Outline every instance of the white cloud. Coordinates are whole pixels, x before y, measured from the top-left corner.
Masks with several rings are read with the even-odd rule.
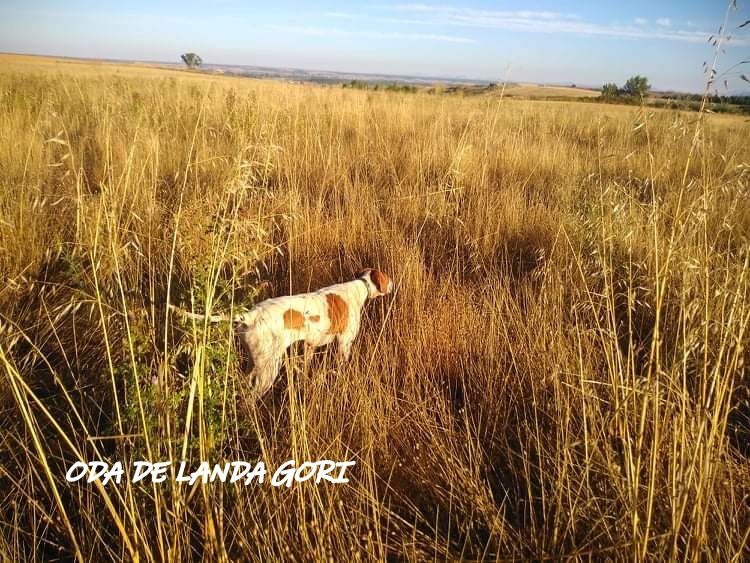
[[[331,37],[329,36],[350,37],[363,37],[377,39],[394,39],[456,43],[475,43],[475,40],[463,37],[440,34],[421,33],[399,32],[356,31],[334,28],[307,26],[283,25],[267,25],[265,27],[273,31],[284,33]]]
[[[515,11],[487,10],[483,10],[467,8],[459,8],[443,5],[413,4],[401,4],[385,6],[385,8],[393,11],[411,13],[451,13],[457,16],[461,14],[468,16],[482,16],[500,18],[523,19],[555,20],[562,19],[571,19],[576,20],[581,18],[577,15],[548,11],[519,10]]]
[[[651,39],[700,43],[705,43],[711,32],[697,30],[683,30],[671,28],[672,21],[668,18],[659,18],[657,27],[651,28],[641,24],[639,17],[636,21],[639,25],[625,25],[590,22],[577,15],[546,11],[510,11],[475,9],[442,5],[417,4],[399,4],[380,7],[392,13],[409,14],[409,19],[373,18],[383,22],[388,21],[394,23],[485,28],[534,33],[565,33],[586,36],[596,36],[638,39]],[[750,40],[736,37],[732,41],[732,45],[749,45]]]
[[[644,18],[638,17],[637,16],[634,20],[634,23],[638,25],[646,25],[648,22],[648,20]]]

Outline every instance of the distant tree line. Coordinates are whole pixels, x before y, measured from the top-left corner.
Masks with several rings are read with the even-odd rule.
[[[637,101],[649,93],[651,88],[647,78],[643,76],[637,75],[627,80],[625,84],[621,89],[616,83],[607,83],[602,86],[601,92],[602,98],[624,102],[633,101]],[[716,94],[708,96],[707,101],[710,104],[716,104],[742,106],[746,110],[750,105],[750,96],[746,95],[733,95],[721,96]],[[657,98],[688,102],[701,102],[703,97],[701,94],[671,92],[654,94]],[[628,100],[628,98],[635,98],[635,100]]]
[[[414,93],[418,91],[417,86],[407,84],[370,82],[362,80],[352,80],[342,84],[342,88],[348,88],[364,90],[372,90],[376,91],[380,90],[394,92]]]
[[[708,103],[717,104],[731,104],[745,106],[750,106],[750,95],[733,95],[721,96],[717,94],[715,95],[709,95],[707,98]],[[699,94],[679,93],[669,94],[670,98],[687,101],[698,102],[702,100],[703,96]]]
[[[628,104],[640,104],[645,97],[650,91],[651,87],[646,76],[636,75],[627,80],[623,87],[619,87],[616,83],[607,83],[602,86],[600,100]],[[653,106],[684,110],[699,110],[703,96],[699,94],[679,93],[659,93],[650,97],[649,102]],[[745,95],[723,96],[716,94],[707,98],[709,110],[716,113],[750,113],[750,96]]]

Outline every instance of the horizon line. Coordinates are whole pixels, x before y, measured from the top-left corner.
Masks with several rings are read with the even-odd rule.
[[[230,67],[241,67],[271,70],[301,71],[312,73],[328,73],[344,75],[367,76],[375,77],[379,76],[399,79],[440,80],[478,84],[514,84],[527,83],[542,87],[546,86],[569,87],[573,86],[584,89],[600,89],[607,81],[602,81],[600,86],[572,80],[548,82],[540,82],[532,80],[503,80],[462,76],[405,74],[395,74],[383,72],[370,72],[346,70],[345,71],[320,68],[313,68],[301,66],[267,66],[254,64],[238,63],[213,62],[203,60],[203,65],[208,65]],[[177,60],[173,61],[153,59],[132,59],[128,58],[67,55],[33,52],[0,51],[0,55],[41,57],[88,61],[95,61],[117,63],[140,63],[174,65],[180,68],[174,70],[185,69],[184,64]],[[698,91],[677,90],[672,88],[652,88],[651,92],[666,93],[691,94],[703,94]],[[727,94],[727,96],[746,95],[743,90],[739,93]],[[247,75],[250,78],[260,78]],[[240,77],[243,75],[232,75]]]

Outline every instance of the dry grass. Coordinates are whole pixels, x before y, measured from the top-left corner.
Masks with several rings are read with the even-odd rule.
[[[504,95],[512,97],[539,98],[585,98],[598,97],[602,94],[600,91],[587,88],[576,88],[568,86],[544,86],[536,84],[524,84],[510,85],[504,90]]]
[[[157,559],[483,559],[593,557],[741,560],[748,555],[750,475],[748,417],[750,129],[743,119],[621,107],[356,91],[103,66],[43,67],[26,62],[0,70],[0,329],[0,558]],[[228,327],[189,326],[166,314],[167,301],[216,310],[343,280],[364,265],[392,272],[400,289],[394,299],[370,306],[350,365],[340,366],[323,354],[306,371],[293,355],[270,396],[252,405]],[[192,461],[318,459],[358,460],[349,486],[237,487],[226,485],[67,485],[64,469],[76,459]]]

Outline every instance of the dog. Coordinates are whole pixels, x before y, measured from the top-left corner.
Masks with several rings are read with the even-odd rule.
[[[203,315],[187,312],[173,305],[169,306],[181,315],[198,320],[208,320],[212,322],[232,321],[235,325],[235,331],[251,357],[253,364],[251,375],[256,395],[260,398],[271,389],[278,374],[287,348],[295,342],[304,341],[306,353],[315,348],[337,342],[339,357],[344,360],[350,359],[352,345],[359,332],[363,307],[368,300],[384,296],[393,292],[394,284],[387,274],[377,269],[368,268],[358,273],[354,280],[322,288],[314,292],[268,299],[259,303],[249,310],[231,318],[224,315]]]

